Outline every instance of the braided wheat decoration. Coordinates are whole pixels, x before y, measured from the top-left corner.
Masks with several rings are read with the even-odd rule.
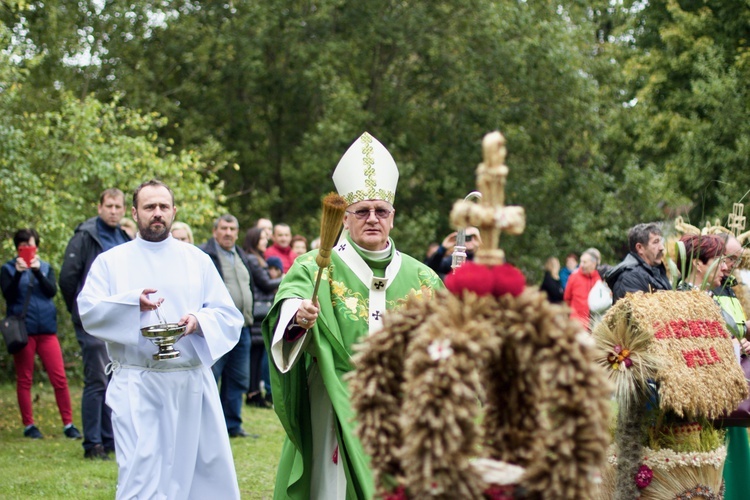
[[[520,235],[526,223],[522,207],[505,206],[505,139],[498,131],[486,135],[482,142],[484,161],[477,168],[477,184],[483,194],[480,204],[456,203],[450,218],[456,227],[479,226],[484,243],[473,262],[466,262],[445,281],[449,291],[438,292],[429,303],[410,296],[405,306],[384,316],[384,329],[363,340],[354,358],[355,369],[347,376],[358,421],[357,433],[371,461],[375,483],[381,494],[390,498],[440,499],[505,498],[591,499],[600,467],[604,464],[608,439],[609,386],[604,370],[594,362],[593,343],[563,307],[550,304],[536,287],[525,288],[525,277],[505,260],[505,255],[498,245],[501,233]]]
[[[409,498],[481,498],[488,486],[471,466],[471,459],[484,457],[520,465],[526,469],[520,485],[528,498],[590,499],[596,487],[592,482],[604,460],[609,437],[607,429],[610,387],[602,370],[593,361],[593,353],[563,308],[548,303],[544,294],[530,287],[519,296],[479,297],[468,291],[460,298],[441,291],[430,303],[411,299],[404,308],[386,317],[384,329],[368,338],[359,346],[349,384],[359,424],[357,432],[370,458],[376,484],[385,490],[396,484],[403,485]],[[441,346],[451,354],[436,357],[434,346]]]

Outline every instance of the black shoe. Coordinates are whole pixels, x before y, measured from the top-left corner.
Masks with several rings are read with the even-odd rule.
[[[68,427],[64,428],[64,434],[67,438],[75,440],[80,439],[82,439],[82,436],[78,429],[72,424]]]
[[[259,435],[255,434],[251,434],[247,433],[244,429],[240,428],[240,429],[236,431],[230,432],[229,433],[230,438],[243,437],[241,438],[250,437],[254,439],[260,438],[259,437]]]
[[[104,448],[101,444],[96,444],[91,449],[85,450],[84,454],[84,458],[94,460],[103,460],[105,461],[110,459]]]
[[[24,436],[33,439],[42,439],[43,437],[42,433],[39,430],[36,426],[32,424],[27,428],[24,431]]]
[[[257,407],[263,406],[263,399],[260,392],[255,392],[251,393],[248,393],[246,399],[246,405],[251,406],[259,406]]]

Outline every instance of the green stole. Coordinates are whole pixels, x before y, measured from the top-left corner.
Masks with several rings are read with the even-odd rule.
[[[288,372],[283,374],[278,371],[270,355],[273,336],[283,300],[291,298],[311,298],[318,269],[315,262],[316,252],[311,252],[297,258],[282,282],[275,297],[275,303],[262,326],[263,336],[268,351],[275,410],[287,434],[278,468],[274,499],[310,499],[310,475],[312,468],[312,436],[307,375],[312,363],[316,362],[333,407],[338,423],[336,431],[339,448],[339,459],[343,461],[347,482],[347,499],[371,498],[375,492],[367,457],[354,433],[355,423],[347,385],[343,378],[353,368],[351,362],[352,347],[362,337],[367,335],[369,327],[369,284],[364,284],[338,255],[339,245],[332,253],[330,266],[324,270],[318,294],[320,312],[314,328],[308,331],[309,341],[304,354]],[[433,289],[442,289],[444,285],[437,275],[422,263],[404,254],[400,254],[402,262],[398,273],[386,290],[386,310],[393,309],[403,304],[411,293],[430,299]],[[343,244],[351,245],[372,270],[374,276],[383,277],[395,253],[383,261],[374,261],[366,257],[349,240]]]

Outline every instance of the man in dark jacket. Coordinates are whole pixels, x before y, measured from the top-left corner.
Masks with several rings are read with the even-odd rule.
[[[643,223],[635,226],[629,231],[628,240],[630,251],[623,261],[608,272],[605,277],[606,281],[613,293],[613,303],[625,296],[629,292],[654,292],[660,290],[671,290],[671,284],[667,276],[663,260],[665,250],[661,230],[656,223]]]
[[[68,310],[71,314],[73,324],[82,353],[84,372],[84,385],[81,408],[84,438],[83,445],[85,458],[107,460],[109,453],[114,452],[114,440],[109,407],[105,405],[105,395],[109,379],[105,371],[109,358],[105,342],[88,334],[82,327],[76,300],[84,284],[92,263],[100,253],[130,240],[128,234],[120,228],[119,222],[125,214],[124,193],[117,188],[110,188],[101,193],[98,208],[98,216],[89,219],[78,226],[66,249],[63,264],[60,272],[59,285]]]
[[[252,271],[245,253],[236,243],[239,229],[237,218],[229,214],[221,215],[214,223],[213,237],[199,247],[210,256],[223,280],[236,306],[243,314],[245,321],[238,342],[233,349],[220,358],[212,367],[215,378],[220,385],[220,397],[228,432],[230,437],[260,437],[254,434],[248,434],[242,427],[242,418],[241,414],[244,398],[250,387],[250,364],[251,336],[250,327],[253,323]]]

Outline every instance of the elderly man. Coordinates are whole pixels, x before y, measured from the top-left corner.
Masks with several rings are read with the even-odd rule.
[[[242,427],[242,413],[243,401],[250,388],[251,329],[254,319],[253,312],[252,271],[246,254],[236,243],[238,237],[239,227],[237,218],[230,214],[224,214],[214,221],[213,237],[203,244],[200,248],[209,255],[226,286],[235,305],[243,313],[244,323],[237,345],[229,352],[216,362],[212,369],[220,387],[221,400],[226,422],[227,431],[230,437],[260,437],[256,434],[249,434]]]
[[[110,378],[105,372],[105,367],[109,361],[105,343],[101,340],[89,334],[82,326],[76,300],[86,281],[89,270],[98,255],[131,240],[130,236],[118,225],[125,213],[125,202],[124,193],[115,187],[101,192],[98,208],[98,216],[89,219],[79,225],[67,246],[59,278],[59,285],[72,321],[81,350],[84,372],[84,386],[82,396],[81,411],[84,437],[83,444],[85,458],[95,460],[109,460],[109,454],[115,450],[110,409],[105,403],[105,395]]]
[[[317,271],[314,252],[298,258],[282,282],[276,296],[276,302],[263,325],[264,339],[273,360],[272,379],[275,408],[287,434],[277,476],[275,498],[322,499],[371,498],[375,492],[366,456],[353,431],[353,417],[345,375],[352,369],[350,358],[357,340],[381,327],[383,315],[400,303],[411,293],[426,297],[443,286],[437,275],[425,265],[398,251],[389,235],[393,225],[395,211],[393,206],[398,176],[396,164],[384,146],[365,132],[348,150],[340,161],[332,177],[338,192],[348,203],[344,221],[345,234],[333,250],[330,265],[324,272],[316,304],[311,301]]]
[[[731,316],[737,328],[733,334],[744,336],[740,343],[744,352],[743,357],[747,357],[750,352],[750,344],[747,340],[748,329],[746,316],[741,304],[732,287],[738,283],[732,274],[742,258],[743,248],[740,242],[733,236],[726,233],[722,233],[718,235],[725,243],[725,249],[724,253],[727,266],[722,279],[722,285],[713,290],[714,296],[719,303],[723,311]],[[750,468],[750,447],[748,447],[748,436],[747,429],[743,427],[727,426],[727,439],[728,457],[732,457],[731,461],[727,461],[723,471],[723,476],[727,491],[726,499],[745,498],[748,484],[747,473]],[[748,362],[744,358],[742,362]]]
[[[589,295],[592,289],[601,278],[596,269],[598,262],[597,251],[593,251],[596,249],[588,249],[582,253],[579,268],[570,275],[563,297],[565,301],[571,308],[571,318],[577,319],[585,329],[590,329],[590,320]]]
[[[172,238],[169,231],[176,212],[172,191],[164,184],[153,179],[142,184],[134,191],[132,214],[140,229],[137,239],[102,254],[94,261],[85,285],[78,298],[79,311],[85,330],[107,343],[113,375],[107,393],[107,403],[112,409],[118,467],[117,498],[240,498],[229,439],[226,433],[216,384],[210,367],[236,344],[243,319],[209,257],[197,248]],[[159,323],[161,319],[186,327],[185,336],[175,344],[180,356],[172,359],[153,359],[157,348],[139,332],[141,328]]]
[[[661,230],[656,223],[642,223],[631,228],[628,235],[629,253],[622,262],[613,268],[606,274],[605,279],[613,293],[613,303],[625,296],[629,292],[643,291],[648,293],[660,290],[672,290],[671,284],[667,276],[663,260],[665,249]]]
[[[733,236],[726,233],[722,233],[718,235],[725,243],[725,251],[726,271],[722,278],[722,285],[713,290],[715,299],[719,302],[723,310],[727,312],[731,315],[739,329],[739,333],[747,336],[748,330],[745,314],[741,304],[733,289],[737,282],[732,273],[737,267],[742,257],[743,249],[741,243]]]

